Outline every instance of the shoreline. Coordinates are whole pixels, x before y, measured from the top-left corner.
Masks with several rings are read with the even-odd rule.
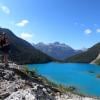
[[[19,65],[10,63],[12,64],[8,65],[11,67],[7,69],[2,68],[1,66],[0,69],[0,82],[1,80],[0,85],[0,100],[13,100],[11,99],[15,100],[15,99],[19,100],[23,100],[22,97],[26,99],[24,100],[100,100],[96,97],[83,96],[83,95],[71,92],[73,90],[74,90],[73,88],[69,88],[69,90],[63,86],[58,86],[58,85],[53,83],[49,80],[44,77],[43,77],[39,75],[36,72],[32,71],[34,72],[29,71],[23,67],[24,65],[22,67]],[[40,99],[43,98],[45,99]],[[71,91],[69,91],[70,89]],[[22,70],[23,69],[25,70]],[[6,74],[3,74],[4,73]],[[2,75],[4,76],[1,76]]]
[[[50,84],[49,85],[53,84],[51,85],[55,87],[55,85],[57,89],[58,88],[59,90],[60,86],[64,89],[65,89],[65,92],[67,89],[67,93],[74,95],[81,96],[82,97],[86,97],[96,99],[98,99],[96,100],[100,99],[100,97],[98,96],[92,96],[84,94],[77,92],[77,88],[73,86],[68,86],[68,87],[61,84],[58,84],[52,81],[41,75],[38,75],[36,71],[35,72],[37,77],[40,77],[44,80],[42,81],[47,81],[45,82]],[[24,66],[23,64],[22,66]],[[28,68],[28,70],[29,70],[29,69]],[[71,88],[73,89],[70,89]]]

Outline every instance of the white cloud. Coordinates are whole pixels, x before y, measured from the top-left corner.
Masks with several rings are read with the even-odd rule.
[[[34,34],[30,33],[29,33],[24,32],[20,34],[20,37],[25,40],[31,42],[33,42],[33,40]]]
[[[29,22],[28,20],[21,20],[20,22],[16,23],[17,26],[22,27],[26,26]]]
[[[7,6],[3,5],[0,5],[0,7],[1,11],[5,13],[6,14],[10,14],[11,11],[10,10]]]
[[[96,32],[99,33],[100,33],[100,28],[96,29]]]
[[[88,35],[92,33],[92,30],[90,29],[86,29],[85,28],[84,33]]]

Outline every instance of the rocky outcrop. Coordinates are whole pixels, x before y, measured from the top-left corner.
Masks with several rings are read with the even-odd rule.
[[[53,87],[48,84],[45,84],[40,80],[36,78],[36,75],[33,75],[33,77],[31,77],[21,70],[23,69],[18,66],[19,65],[14,64],[10,64],[9,68],[4,68],[3,65],[0,65],[0,100],[96,100],[98,99],[86,97],[73,94],[69,92],[65,93],[60,92],[59,90]]]

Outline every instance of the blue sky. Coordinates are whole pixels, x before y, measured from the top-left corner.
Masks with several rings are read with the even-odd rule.
[[[11,29],[16,35],[32,43],[36,43],[41,42],[48,43],[57,41],[65,43],[71,46],[76,49],[85,48],[89,47],[100,41],[100,0],[0,0],[0,26],[3,27]]]

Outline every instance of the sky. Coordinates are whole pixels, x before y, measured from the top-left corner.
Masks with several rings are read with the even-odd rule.
[[[65,43],[76,49],[86,48],[90,47],[95,44],[99,42],[100,42],[100,0],[0,0],[0,27],[7,28],[8,28],[13,31],[16,35],[31,43],[39,43],[37,42],[52,43],[58,41],[58,42]]]

